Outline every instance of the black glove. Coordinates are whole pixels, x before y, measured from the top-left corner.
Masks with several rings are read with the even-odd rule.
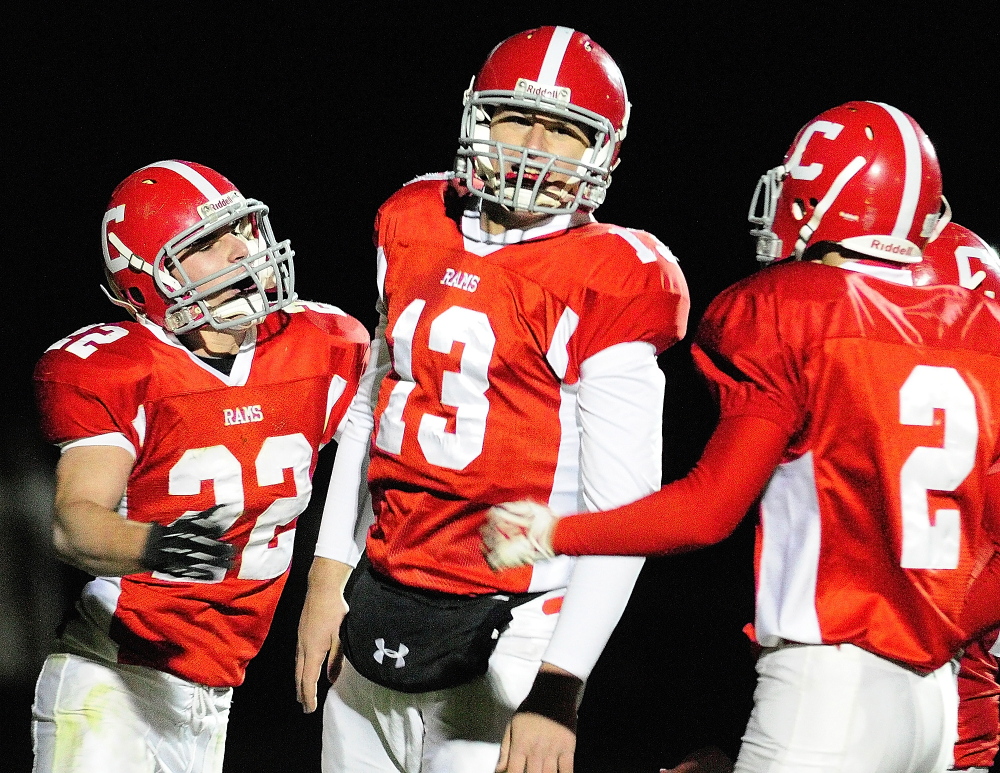
[[[213,568],[229,569],[233,562],[234,549],[232,545],[219,540],[225,529],[212,518],[222,505],[217,505],[202,512],[185,515],[166,526],[156,523],[152,524],[140,561],[146,569],[166,573],[181,579],[210,580],[216,576]]]

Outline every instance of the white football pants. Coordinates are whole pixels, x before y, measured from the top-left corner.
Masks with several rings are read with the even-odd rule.
[[[941,773],[953,765],[953,748],[956,740],[958,699],[954,664],[950,663],[925,676],[852,645],[806,645],[789,643],[776,648],[765,649],[757,664],[758,679],[753,709],[735,767],[735,773]]]
[[[544,595],[514,609],[512,621],[499,638],[485,675],[458,687],[412,695],[387,689],[364,678],[345,660],[341,674],[326,696],[323,720],[322,772],[330,773],[493,773],[498,760],[500,744],[507,724],[530,689],[559,615],[543,613],[542,604],[549,598],[561,596],[564,591],[560,590]]]
[[[46,659],[36,685],[32,724],[35,758],[33,773],[221,773],[232,689],[204,687],[151,668],[104,663],[71,654],[52,654]]]

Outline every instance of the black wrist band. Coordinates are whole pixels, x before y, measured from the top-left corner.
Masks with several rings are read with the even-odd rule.
[[[575,733],[577,724],[577,707],[583,684],[583,680],[571,675],[540,671],[536,676],[532,687],[528,695],[520,705],[517,712],[522,713],[528,712],[539,714],[560,724]]]

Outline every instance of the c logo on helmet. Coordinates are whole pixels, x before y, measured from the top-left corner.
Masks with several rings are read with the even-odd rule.
[[[129,257],[132,253],[125,246],[113,233],[109,233],[108,228],[110,222],[118,223],[123,222],[125,215],[125,205],[121,204],[107,211],[102,221],[102,250],[107,267],[110,272],[117,272],[129,266]],[[109,239],[119,253],[119,257],[112,258],[108,249]]]
[[[816,133],[821,133],[827,140],[835,140],[845,126],[836,123],[825,121],[816,121],[805,129],[794,150],[787,164],[789,174],[793,179],[810,181],[817,178],[823,171],[823,165],[817,162],[804,166],[800,164],[804,152],[809,142]]]

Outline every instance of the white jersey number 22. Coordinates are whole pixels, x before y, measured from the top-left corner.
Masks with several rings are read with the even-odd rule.
[[[279,534],[278,529],[291,523],[307,506],[311,493],[310,468],[313,452],[308,440],[300,433],[267,437],[254,461],[258,486],[282,484],[285,469],[291,469],[295,487],[295,496],[275,499],[257,518],[247,543],[242,551],[238,575],[239,579],[264,580],[278,577],[288,569],[292,558],[294,529],[286,529]],[[219,522],[227,530],[232,527],[244,510],[243,470],[239,459],[223,444],[210,447],[187,450],[169,472],[168,490],[171,495],[191,496],[200,493],[202,481],[212,480],[217,503],[227,503],[219,512]],[[218,569],[212,582],[221,582],[226,573],[223,569]],[[154,574],[158,579],[173,580],[178,578],[159,572]]]

